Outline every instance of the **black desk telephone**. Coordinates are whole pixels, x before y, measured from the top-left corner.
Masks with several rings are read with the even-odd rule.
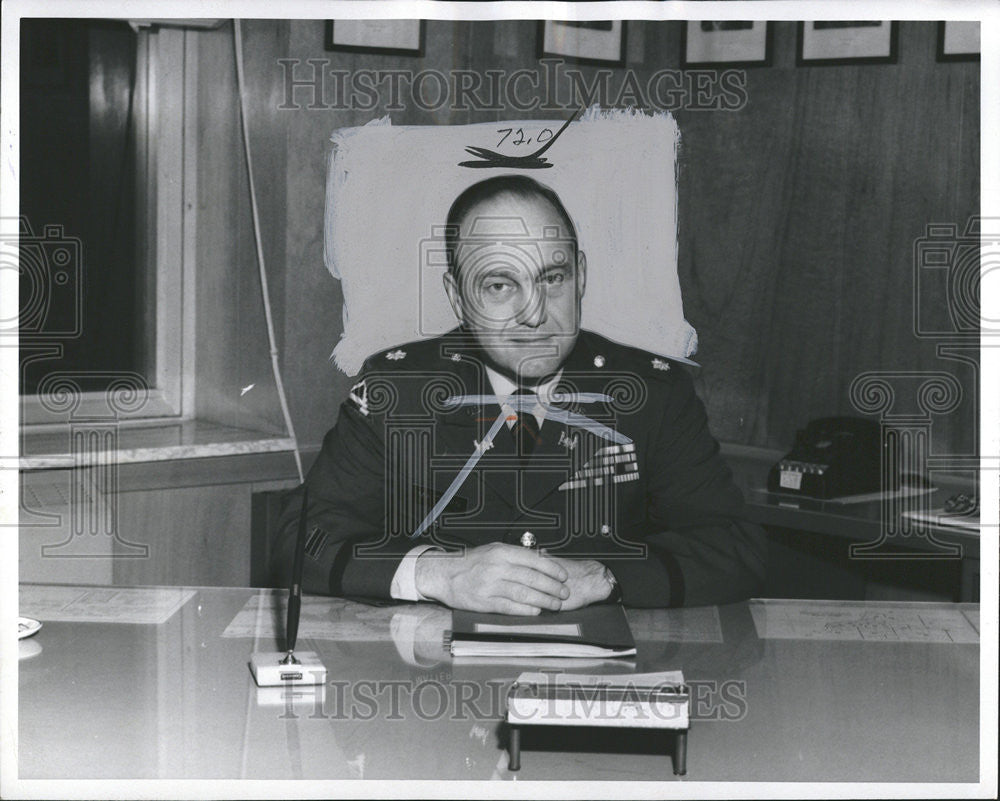
[[[804,430],[797,431],[793,448],[768,472],[768,491],[824,499],[879,491],[881,487],[881,461],[882,437],[879,424],[875,421],[852,417],[830,417],[810,421]]]

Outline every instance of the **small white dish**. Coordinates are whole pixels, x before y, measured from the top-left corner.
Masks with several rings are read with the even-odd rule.
[[[42,626],[41,622],[30,618],[22,617],[18,617],[18,640],[32,636],[38,632]]]

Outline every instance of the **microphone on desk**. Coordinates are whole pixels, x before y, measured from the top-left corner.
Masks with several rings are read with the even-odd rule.
[[[301,592],[308,509],[308,488],[303,484],[302,503],[298,526],[289,591],[285,635],[285,652],[266,652],[251,654],[250,667],[256,683],[262,687],[325,684],[327,671],[315,652],[308,651],[295,654],[295,649],[301,612]]]

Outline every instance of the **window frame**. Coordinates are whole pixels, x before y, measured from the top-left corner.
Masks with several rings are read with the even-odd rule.
[[[137,29],[137,62],[134,110],[136,137],[138,225],[136,264],[145,273],[149,287],[147,319],[154,323],[144,331],[152,364],[147,401],[136,409],[111,409],[105,392],[82,392],[72,410],[65,411],[45,395],[21,395],[21,428],[35,430],[68,424],[71,418],[106,418],[111,414],[121,421],[170,422],[193,419],[195,394],[195,288],[197,184],[197,51],[194,38],[184,30],[164,27]]]

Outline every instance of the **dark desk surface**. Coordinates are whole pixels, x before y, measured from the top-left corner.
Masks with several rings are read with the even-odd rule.
[[[846,504],[835,500],[819,500],[769,493],[766,489],[769,468],[784,454],[778,451],[724,444],[722,452],[747,503],[747,515],[756,523],[783,527],[847,538],[858,544],[879,543],[886,528],[882,519],[887,511],[882,500]],[[943,555],[958,546],[959,551],[952,555],[978,559],[980,551],[979,531],[950,526],[932,526],[924,524],[908,535],[893,535],[884,541],[884,546],[891,549],[912,549],[919,553]],[[972,492],[971,481],[965,484],[959,479],[934,476],[934,493],[908,500],[911,506],[920,505],[928,509],[942,507],[947,499],[958,492]],[[893,531],[911,530],[910,526]],[[899,517],[890,513],[890,519]]]
[[[676,780],[660,735],[606,730],[602,734],[526,729],[521,772],[506,771],[504,697],[512,679],[538,664],[462,664],[449,660],[440,642],[451,613],[431,605],[369,607],[335,599],[307,599],[299,647],[318,651],[330,673],[324,699],[293,706],[271,705],[253,681],[246,664],[253,651],[277,649],[275,615],[267,607],[284,599],[256,589],[195,589],[165,623],[54,621],[52,612],[37,636],[21,642],[19,778],[440,779]],[[839,609],[845,619],[822,628],[822,639],[775,639],[783,616],[808,621],[832,608],[819,602],[753,602],[689,610],[628,610],[638,647],[636,672],[682,669],[695,695],[686,780],[899,781],[977,781],[979,764],[979,676],[978,605],[864,603]],[[115,598],[116,589],[78,588],[94,615]],[[32,616],[28,595],[44,596],[50,587],[23,585],[21,615]],[[569,671],[622,672],[630,662],[603,667],[570,663]],[[223,634],[245,606],[243,637]],[[143,604],[141,594],[116,600]],[[767,626],[760,637],[753,614]],[[84,608],[64,600],[53,606]]]

